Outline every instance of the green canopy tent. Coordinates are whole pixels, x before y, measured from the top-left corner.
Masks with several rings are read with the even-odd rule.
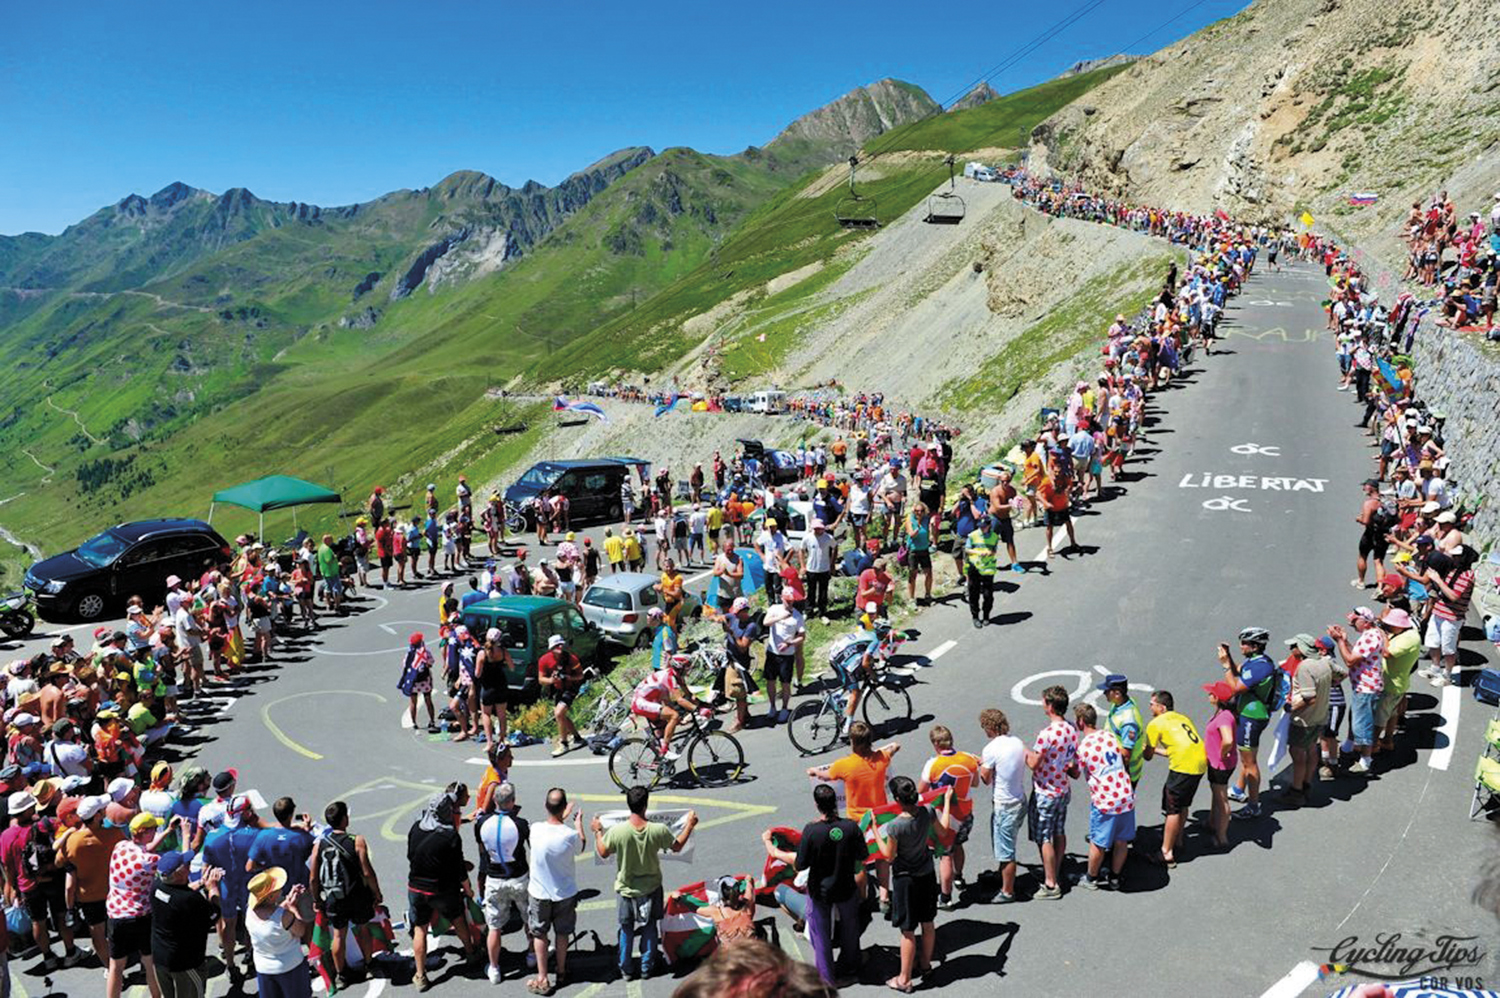
[[[277,510],[312,504],[341,503],[341,496],[337,492],[304,480],[284,475],[272,475],[222,490],[214,494],[209,513],[211,523],[214,507],[219,503],[227,503],[255,511],[260,515],[260,538],[264,540],[264,513],[269,510]]]

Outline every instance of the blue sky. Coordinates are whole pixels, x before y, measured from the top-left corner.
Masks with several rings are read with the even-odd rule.
[[[366,200],[397,188],[428,186],[457,169],[478,169],[514,185],[532,179],[551,184],[618,147],[683,145],[726,154],[766,141],[796,116],[885,75],[909,80],[944,102],[1087,0],[1019,5],[992,3],[948,7],[869,0],[855,5],[764,0],[758,3],[524,4],[454,0],[420,3],[265,0],[253,5],[53,1],[10,5],[0,51],[0,233],[55,232],[131,192],[149,194],[176,180],[217,192],[240,185],[267,199],[334,205]],[[1194,0],[1106,0],[1101,7],[990,83],[1003,93],[1045,80],[1079,59],[1109,55],[1135,42],[1135,52],[1148,52],[1246,6],[1245,0],[1206,0],[1143,40]]]

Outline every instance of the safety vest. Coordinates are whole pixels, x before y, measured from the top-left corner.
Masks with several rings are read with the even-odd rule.
[[[1139,781],[1144,762],[1143,754],[1146,743],[1141,715],[1133,700],[1127,698],[1123,703],[1111,706],[1105,720],[1105,729],[1116,737],[1127,757],[1127,771],[1132,783]]]
[[[999,533],[977,527],[968,534],[965,543],[966,563],[981,575],[993,576],[997,571],[996,548],[1000,541]]]

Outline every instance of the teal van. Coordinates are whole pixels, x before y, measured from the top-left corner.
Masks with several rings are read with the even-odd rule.
[[[462,611],[462,622],[474,638],[482,642],[490,629],[497,628],[504,634],[502,640],[515,665],[509,674],[509,686],[520,701],[532,702],[541,691],[537,680],[537,660],[545,653],[551,636],[559,633],[567,639],[569,648],[585,666],[603,664],[603,634],[596,625],[586,620],[577,608],[565,600],[550,597],[506,595],[473,603]]]

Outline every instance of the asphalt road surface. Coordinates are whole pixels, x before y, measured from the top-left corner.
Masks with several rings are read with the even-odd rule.
[[[1296,631],[1319,632],[1369,597],[1351,589],[1361,482],[1372,468],[1351,394],[1336,392],[1336,365],[1318,302],[1327,292],[1321,271],[1301,267],[1255,277],[1229,313],[1221,349],[1155,399],[1142,452],[1109,497],[1076,519],[1083,551],[1006,582],[994,626],[976,632],[956,594],[918,617],[910,662],[920,730],[906,732],[893,771],[913,775],[929,754],[924,727],[939,720],[953,728],[961,748],[980,749],[979,709],[998,705],[1028,743],[1043,724],[1039,691],[1053,681],[1088,693],[1102,671],[1126,672],[1139,691],[1168,688],[1200,726],[1208,715],[1200,684],[1219,678],[1214,649],[1250,623],[1270,628],[1275,647]],[[1320,784],[1307,807],[1282,811],[1268,794],[1265,817],[1233,823],[1228,854],[1204,854],[1192,832],[1172,872],[1131,858],[1122,893],[1068,891],[1061,901],[993,906],[974,874],[991,865],[987,800],[981,792],[963,907],[938,917],[939,964],[926,983],[962,994],[1084,995],[1104,983],[1115,994],[1322,995],[1361,978],[1345,975],[1318,981],[1318,968],[1397,934],[1406,948],[1442,949],[1441,937],[1475,937],[1481,956],[1440,973],[1495,984],[1500,974],[1494,954],[1495,922],[1470,896],[1498,842],[1491,822],[1467,820],[1473,768],[1488,710],[1459,690],[1436,691],[1418,678],[1397,752],[1371,776]],[[356,830],[369,837],[387,896],[400,908],[405,833],[422,802],[449,780],[479,781],[482,750],[402,727],[404,704],[395,688],[406,633],[435,630],[437,591],[431,587],[366,595],[357,613],[292,646],[275,666],[249,668],[246,682],[221,696],[185,744],[210,771],[232,765],[269,800],[286,793],[314,815],[335,797],[350,801]],[[693,865],[667,865],[668,888],[728,872],[761,870],[761,829],[807,821],[812,813],[805,767],[834,757],[800,758],[782,730],[757,728],[742,735],[750,764],[742,784],[708,793],[686,786],[659,790],[656,804],[697,808],[701,819]],[[570,995],[669,995],[676,979],[614,982],[612,872],[584,858],[584,897]],[[556,762],[538,745],[515,753],[523,814],[538,818],[547,788],[562,785],[590,813],[622,804],[601,759],[576,752]],[[897,934],[878,921],[866,932],[862,982],[848,993],[874,995],[897,968]],[[1143,852],[1158,842],[1163,759],[1147,764],[1137,804]],[[492,994],[487,981],[454,977],[454,955],[445,952],[434,994]],[[1080,783],[1069,814],[1070,872],[1086,847],[1087,791]],[[100,972],[76,970],[56,976],[55,994],[101,995]],[[1036,848],[1024,842],[1019,893],[1028,898],[1039,883]],[[350,994],[410,993],[408,968],[393,980],[358,985]],[[511,991],[521,989],[520,937],[506,937]],[[39,976],[13,966],[23,996],[46,992]],[[803,959],[811,954],[780,920],[778,944]],[[1040,530],[1024,530],[1017,539],[1024,558],[1043,550]],[[1471,627],[1464,657],[1471,669],[1487,646]],[[1206,785],[1194,803],[1206,814]],[[220,976],[210,994],[229,993]],[[1396,979],[1400,968],[1373,966]]]

